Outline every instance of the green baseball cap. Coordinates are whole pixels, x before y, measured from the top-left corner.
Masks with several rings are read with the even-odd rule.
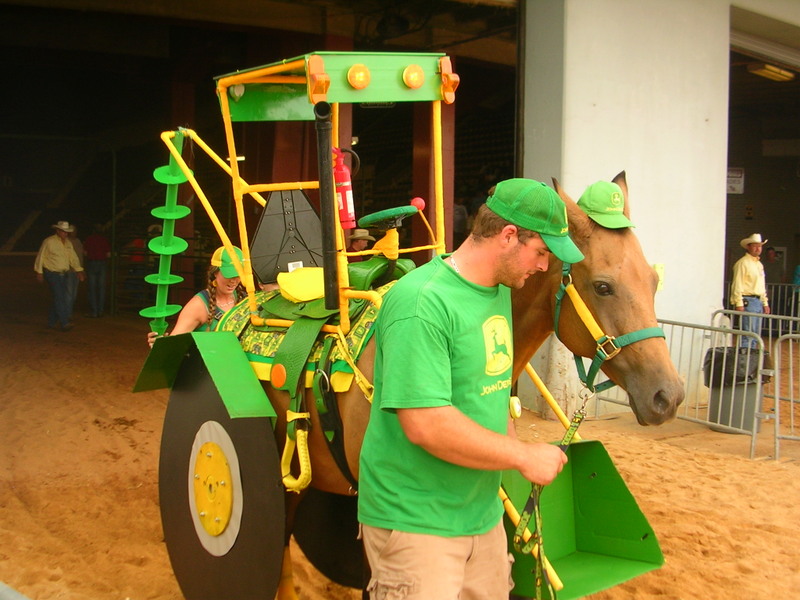
[[[583,260],[584,256],[571,239],[569,233],[566,206],[556,192],[545,184],[534,180],[522,178],[515,178],[499,182],[495,187],[494,193],[486,200],[487,207],[499,216],[515,225],[538,233],[551,251],[557,258],[566,263],[575,263]]]
[[[222,246],[215,251],[211,258],[211,265],[219,268],[223,277],[230,279],[237,277],[239,274],[236,270],[233,260],[224,246]],[[243,253],[238,247],[233,246],[234,251],[240,262],[243,263]]]
[[[589,186],[582,195],[577,204],[590,218],[602,226],[611,229],[634,227],[633,223],[623,214],[625,202],[622,190],[616,183],[601,181]]]

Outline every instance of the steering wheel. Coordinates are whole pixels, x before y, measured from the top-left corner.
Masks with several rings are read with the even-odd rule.
[[[407,205],[379,211],[362,217],[358,220],[358,225],[363,228],[375,228],[384,231],[396,228],[400,226],[404,218],[411,216],[419,212],[418,207],[411,205]]]

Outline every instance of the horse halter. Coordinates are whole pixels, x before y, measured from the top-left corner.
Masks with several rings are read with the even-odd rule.
[[[556,336],[560,339],[558,327],[562,302],[565,294],[569,295],[575,309],[597,344],[597,349],[587,374],[585,370],[582,357],[573,353],[574,358],[580,379],[589,392],[602,391],[617,385],[609,379],[596,386],[594,380],[604,362],[613,358],[620,352],[623,347],[648,338],[659,337],[666,338],[663,330],[659,327],[649,327],[616,337],[605,334],[572,283],[571,269],[572,264],[563,262],[561,283],[556,295],[556,305],[554,319],[554,329]]]

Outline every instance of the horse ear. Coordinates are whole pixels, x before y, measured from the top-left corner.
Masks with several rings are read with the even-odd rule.
[[[626,218],[630,219],[630,212],[629,195],[626,178],[626,172],[623,170],[612,179],[612,182],[618,185],[622,190],[625,202],[624,205],[623,214]]]
[[[587,231],[587,226],[590,220],[584,211],[579,208],[577,204],[564,190],[556,178],[552,178],[553,184],[555,190],[564,202],[567,210],[568,220],[573,237],[579,233]]]
[[[563,199],[566,194],[558,181],[554,176],[552,179],[554,189],[558,194]]]

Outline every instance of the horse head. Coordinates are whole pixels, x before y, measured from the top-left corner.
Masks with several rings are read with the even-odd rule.
[[[609,229],[601,226],[588,217],[554,180],[554,187],[567,206],[571,237],[586,257],[571,267],[571,282],[604,335],[627,340],[634,339],[617,353],[602,362],[601,369],[613,381],[628,393],[632,410],[641,425],[656,425],[672,419],[684,397],[683,383],[672,362],[664,337],[651,335],[658,326],[654,308],[654,296],[658,281],[656,271],[647,263],[638,240],[631,228]],[[557,310],[556,295],[562,285],[562,263],[553,259],[547,272],[530,278],[526,286],[514,294],[514,310],[515,330],[519,317],[523,326],[534,327],[535,319],[550,319],[547,332],[540,326],[533,337],[528,338],[522,328],[523,339],[515,343],[515,373],[519,372],[548,334],[555,329],[560,340],[576,355],[594,359],[598,352],[598,344],[579,314],[572,300],[565,294]],[[622,188],[625,200],[624,215],[629,218],[628,189],[623,171],[612,180]],[[650,335],[636,336],[635,332],[647,331]],[[531,306],[541,307],[532,315]],[[548,303],[542,295],[550,296]]]

